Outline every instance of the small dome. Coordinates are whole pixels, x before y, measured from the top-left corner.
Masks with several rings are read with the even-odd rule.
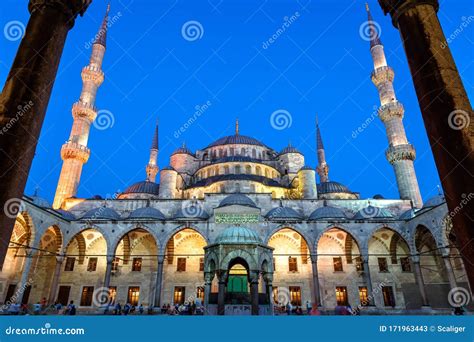
[[[206,149],[211,147],[223,145],[234,144],[239,144],[254,145],[258,146],[267,147],[262,143],[254,138],[238,134],[240,135],[235,134],[237,135],[226,136],[219,139],[213,142],[206,147]]]
[[[57,209],[56,212],[60,214],[64,219],[71,221],[76,219],[75,215],[68,211],[61,209]]]
[[[341,209],[330,206],[323,206],[313,211],[309,217],[309,220],[328,219],[343,219],[347,218],[345,214]]]
[[[373,197],[373,199],[384,199],[384,196],[380,194],[375,194]]]
[[[347,187],[340,183],[332,181],[327,181],[329,182],[323,182],[319,184],[317,184],[317,189],[318,193],[322,194],[331,193],[353,193]]]
[[[382,208],[380,208],[369,205],[369,206],[358,211],[353,218],[355,220],[362,220],[374,218],[379,219],[387,219],[395,217],[391,214],[391,212],[386,209]]]
[[[301,220],[303,219],[302,215],[301,215],[293,209],[288,207],[278,207],[270,210],[265,216],[267,219],[272,220],[282,220],[280,219],[286,220],[290,219],[291,220]]]
[[[300,171],[305,170],[315,171],[315,169],[310,166],[306,165],[304,166],[300,169]]]
[[[168,166],[163,167],[161,170],[161,171],[166,170],[170,170],[175,171],[174,168],[168,165]]]
[[[234,226],[225,229],[224,231],[219,234],[214,243],[223,244],[262,244],[263,242],[256,232],[250,229],[243,227]]]
[[[45,199],[39,196],[35,195],[30,197],[33,203],[34,204],[40,207],[45,208],[50,208],[51,206],[49,202]]]
[[[414,209],[410,209],[402,213],[399,217],[400,220],[408,220],[414,217],[415,217],[416,213],[415,213]]]
[[[220,202],[219,207],[223,207],[233,205],[237,205],[246,206],[250,207],[257,208],[256,204],[248,197],[242,194],[234,194],[230,195],[225,198]]]
[[[158,184],[154,182],[146,181],[142,181],[134,184],[125,189],[125,190],[122,194],[144,193],[149,194],[155,195],[159,195],[159,184]]]
[[[87,219],[90,220],[120,220],[121,218],[119,214],[114,210],[103,206],[104,207],[100,207],[92,209],[86,212],[81,218],[83,220]]]
[[[170,155],[181,154],[187,154],[193,156],[195,156],[194,155],[191,150],[186,147],[187,146],[183,146],[178,148]]]
[[[284,148],[284,149],[280,151],[279,155],[290,153],[296,153],[301,154],[301,152],[294,147],[290,145],[288,145],[288,146]]]
[[[131,219],[144,219],[161,220],[165,220],[166,218],[163,214],[162,212],[157,209],[150,207],[142,207],[144,208],[139,208],[135,210],[130,214],[128,218]]]
[[[445,199],[444,195],[437,195],[429,199],[424,203],[423,208],[434,207],[446,202]]]

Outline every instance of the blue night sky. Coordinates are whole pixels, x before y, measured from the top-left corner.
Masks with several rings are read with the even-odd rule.
[[[368,119],[373,118],[374,107],[379,105],[378,93],[370,80],[372,65],[368,42],[361,37],[359,29],[367,19],[363,1],[289,0],[258,1],[254,0],[167,1],[113,0],[110,14],[117,17],[109,29],[104,65],[105,81],[98,91],[96,106],[111,113],[114,119],[113,126],[102,130],[92,127],[89,144],[92,153],[89,162],[84,166],[78,197],[90,197],[96,194],[108,196],[144,178],[155,120],[160,121],[160,167],[166,166],[173,150],[184,142],[194,151],[222,136],[233,134],[235,118],[239,117],[241,134],[256,137],[279,152],[290,140],[305,156],[307,165],[316,166],[314,113],[318,113],[332,180],[338,181],[361,193],[361,199],[379,193],[388,198],[398,198],[394,174],[384,155],[387,144],[384,127],[377,117],[359,134],[352,133]],[[71,105],[78,100],[82,85],[80,71],[88,62],[90,51],[88,44],[96,33],[106,7],[106,1],[94,0],[84,17],[78,19],[67,40],[25,193],[31,195],[38,186],[40,195],[52,201],[61,167],[60,147],[68,138],[72,124]],[[435,195],[440,182],[429,145],[399,34],[374,0],[369,0],[374,19],[379,23],[389,65],[395,69],[395,93],[406,109],[404,121],[408,138],[417,150],[416,169],[423,199]],[[473,64],[474,20],[450,42],[451,49],[471,100],[474,91]],[[446,35],[452,34],[474,11],[471,0],[445,1],[441,2],[439,17]],[[14,20],[27,24],[27,1],[6,0],[1,3],[0,22],[1,27]],[[5,40],[5,33],[0,40],[0,81],[4,82],[21,40]],[[291,116],[291,126],[281,130],[274,129],[270,122],[271,113],[285,109]],[[202,37],[191,42],[183,38],[182,27],[187,21],[197,21],[202,27]],[[174,134],[194,113],[196,107],[208,102],[212,105],[177,139]],[[263,46],[282,26],[286,17],[294,16],[297,11],[299,15],[273,43]]]

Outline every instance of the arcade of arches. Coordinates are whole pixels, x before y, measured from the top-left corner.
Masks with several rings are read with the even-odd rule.
[[[203,234],[190,227],[180,229],[161,241],[150,231],[140,228],[131,229],[117,241],[108,241],[100,231],[94,228],[85,228],[66,241],[59,226],[49,226],[41,236],[35,236],[34,229],[26,214],[19,215],[11,241],[4,272],[10,274],[5,302],[36,303],[45,297],[50,303],[58,301],[64,304],[73,299],[81,311],[97,311],[101,303],[97,301],[97,289],[108,288],[109,301],[156,307],[165,304],[182,304],[189,300],[205,306],[208,314],[269,314],[282,311],[288,302],[295,306],[317,305],[322,310],[332,310],[338,305],[348,305],[371,308],[401,310],[420,307],[443,307],[444,303],[430,294],[427,288],[454,287],[464,270],[456,249],[441,252],[430,230],[422,226],[417,227],[413,244],[418,254],[414,255],[406,238],[386,226],[375,230],[366,242],[360,241],[344,229],[335,227],[326,230],[313,240],[288,226],[273,232],[265,243],[253,246],[231,245],[222,246],[208,241]],[[228,254],[219,261],[214,260],[218,248]],[[20,296],[16,295],[20,287],[24,289]],[[38,247],[28,248],[36,242]]]

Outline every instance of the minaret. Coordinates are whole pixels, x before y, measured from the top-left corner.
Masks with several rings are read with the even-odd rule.
[[[235,135],[239,135],[239,120],[240,119],[236,118],[235,129]]]
[[[328,182],[328,175],[329,167],[326,162],[325,156],[325,152],[322,139],[318,121],[318,119],[316,116],[316,144],[318,161],[317,172],[319,174],[320,180],[321,183],[326,182]]]
[[[83,165],[88,161],[90,155],[90,151],[87,146],[91,124],[93,123],[97,115],[97,110],[94,105],[98,88],[102,83],[104,79],[104,75],[101,69],[106,47],[106,40],[108,16],[110,5],[108,5],[107,10],[92,47],[90,62],[87,66],[82,69],[81,76],[83,83],[81,94],[78,102],[74,103],[72,107],[73,123],[69,139],[61,148],[61,156],[63,163],[53,205],[54,209],[60,208],[65,199],[76,195],[81,175]]]
[[[414,147],[408,142],[402,120],[404,113],[404,106],[397,100],[393,86],[394,72],[392,68],[387,65],[384,49],[369,9],[368,4],[366,4],[370,36],[370,50],[374,64],[374,70],[371,75],[372,81],[377,88],[379,94],[381,105],[377,113],[385,126],[389,144],[386,154],[386,158],[393,166],[395,172],[400,198],[413,201],[415,207],[419,208],[422,207],[422,201],[416,176],[413,162],[416,156]]]
[[[146,168],[147,177],[147,181],[154,182],[156,181],[156,176],[159,171],[159,168],[157,164],[157,160],[159,151],[158,142],[158,121],[155,128],[155,130],[150,151],[150,156],[148,164]]]

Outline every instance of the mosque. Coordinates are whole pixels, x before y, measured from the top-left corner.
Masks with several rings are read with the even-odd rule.
[[[369,11],[370,51],[375,65],[371,77],[380,97],[378,116],[385,126],[388,140],[387,160],[393,166],[400,198],[386,199],[379,195],[362,200],[357,192],[330,178],[320,128],[316,126],[317,169],[305,164],[305,156],[291,144],[279,152],[255,138],[241,134],[236,122],[235,134],[221,138],[194,152],[183,145],[171,154],[168,166],[159,168],[157,161],[159,150],[158,125],[154,129],[145,179],[110,198],[80,198],[76,196],[83,168],[89,157],[88,139],[91,125],[97,117],[95,102],[97,91],[105,77],[101,68],[106,48],[108,10],[92,47],[90,63],[82,69],[83,88],[78,101],[72,105],[73,124],[69,140],[60,148],[63,163],[53,205],[36,195],[24,196],[18,211],[5,265],[0,274],[0,299],[5,303],[36,303],[45,297],[49,303],[75,301],[79,313],[98,313],[105,301],[142,305],[156,311],[164,304],[200,303],[209,315],[271,315],[290,302],[292,306],[316,305],[324,313],[333,313],[336,306],[350,305],[368,314],[448,313],[452,308],[451,289],[468,288],[467,279],[451,227],[451,221],[443,194],[422,202],[414,166],[415,148],[408,142],[403,125],[404,106],[397,100],[393,85],[394,71],[387,63],[383,46]]]

